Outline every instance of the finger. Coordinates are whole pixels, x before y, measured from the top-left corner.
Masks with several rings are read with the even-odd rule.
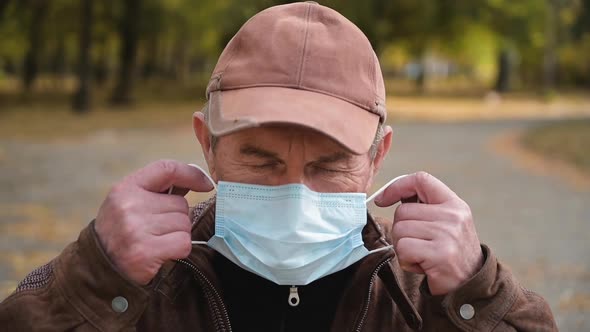
[[[182,196],[184,197],[190,190],[185,188],[177,187],[172,186],[172,187],[167,191],[161,193],[169,194],[177,196]]]
[[[417,264],[402,264],[400,261],[400,266],[403,270],[414,273],[419,274],[425,274],[425,271]]]
[[[189,209],[189,205],[187,200],[183,196],[169,195],[156,193],[146,192],[144,191],[145,195],[142,195],[143,204],[147,211],[157,214],[176,212],[181,213],[188,215]]]
[[[394,182],[386,188],[384,192],[375,199],[375,205],[383,207],[392,205],[403,199],[417,195],[420,201],[430,204],[437,204],[442,203],[456,196],[454,192],[448,188],[445,184],[433,176],[425,172],[420,172],[401,178]]]
[[[419,199],[417,195],[415,195],[407,198],[403,198],[400,200],[402,204],[403,203],[420,203]]]
[[[422,265],[426,259],[433,257],[435,250],[433,250],[433,245],[431,241],[420,239],[408,237],[404,237],[399,239],[394,247],[401,265],[414,265],[412,264]]]
[[[183,231],[176,232],[170,233],[157,237],[154,241],[154,245],[160,250],[160,258],[164,260],[169,260],[182,259],[187,257],[190,253],[192,249],[191,238],[191,234]]]
[[[391,232],[394,244],[397,248],[397,243],[400,239],[405,238],[412,238],[424,240],[429,241],[435,239],[438,232],[438,228],[436,224],[431,222],[414,220],[402,220],[404,221],[394,222]]]
[[[413,220],[432,221],[449,220],[453,215],[451,211],[447,207],[439,205],[424,204],[418,203],[403,203],[396,207],[394,214],[394,222],[405,220]]]
[[[149,232],[153,235],[157,236],[164,235],[176,232],[180,232],[191,233],[191,222],[189,216],[185,214],[181,213],[167,213],[165,214],[153,215],[150,219]]]
[[[196,192],[207,192],[212,190],[213,186],[204,174],[198,169],[180,162],[172,160],[161,160],[152,163],[141,169],[131,176],[131,180],[136,184],[142,188],[149,191],[158,193],[166,191],[172,186],[184,188],[192,190]]]

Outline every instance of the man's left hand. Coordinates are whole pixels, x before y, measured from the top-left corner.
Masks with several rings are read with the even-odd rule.
[[[426,275],[430,292],[434,295],[443,295],[455,290],[480,270],[484,259],[469,206],[442,182],[430,174],[423,172],[419,172],[400,179],[391,184],[384,192],[375,199],[375,204],[382,207],[390,206],[406,198],[417,196],[421,203],[404,203],[396,208],[392,229],[392,234],[394,245],[401,267],[407,271]]]

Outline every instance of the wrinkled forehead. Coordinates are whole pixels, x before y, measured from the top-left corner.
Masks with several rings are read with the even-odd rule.
[[[308,150],[320,153],[339,153],[349,155],[357,155],[336,140],[320,131],[300,125],[279,123],[271,123],[255,127],[244,129],[218,137],[218,144],[226,144],[238,148],[246,146],[255,146],[275,150],[279,152],[285,149],[289,149],[294,145],[300,145]]]

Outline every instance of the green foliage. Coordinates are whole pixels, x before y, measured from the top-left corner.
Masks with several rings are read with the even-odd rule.
[[[568,84],[590,84],[590,66],[586,55],[590,53],[590,0],[363,0],[319,0],[320,3],[331,7],[345,15],[365,32],[382,60],[385,68],[399,68],[412,61],[418,61],[429,54],[445,59],[471,73],[474,78],[491,85],[496,75],[498,54],[502,50],[510,50],[515,64],[512,69],[520,82],[533,86],[542,80],[546,59],[554,54],[559,69],[558,82]],[[140,37],[138,55],[138,74],[145,78],[156,76],[184,81],[203,80],[210,71],[224,46],[246,20],[264,8],[292,1],[264,0],[143,0],[138,16],[140,21]],[[29,35],[32,7],[44,1],[48,1],[49,5],[43,25],[40,52],[40,69],[42,73],[62,72],[73,74],[76,67],[78,48],[78,35],[81,25],[79,1],[64,0],[9,0],[8,4],[0,14],[0,73],[11,68],[20,75],[24,56],[31,47]],[[120,46],[119,23],[122,18],[124,0],[103,0],[94,2],[94,10],[92,62],[106,74],[116,70]]]

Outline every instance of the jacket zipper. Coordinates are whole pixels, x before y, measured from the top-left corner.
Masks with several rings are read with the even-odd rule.
[[[381,268],[391,260],[391,258],[388,259],[382,262],[376,267],[371,276],[371,277],[368,290],[367,299],[364,306],[362,315],[360,320],[355,330],[356,332],[360,332],[362,327],[364,324],[368,312],[374,281],[377,275]]]
[[[288,300],[289,305],[293,307],[299,306],[300,300],[298,292],[298,287],[293,285],[290,288]]]
[[[232,331],[228,313],[226,308],[220,295],[208,278],[195,266],[191,263],[186,260],[182,259],[175,260],[190,268],[194,273],[195,277],[197,277],[202,284],[204,283],[209,289],[204,289],[207,300],[213,309],[216,321],[214,323],[217,331]],[[219,311],[218,303],[221,308]]]

